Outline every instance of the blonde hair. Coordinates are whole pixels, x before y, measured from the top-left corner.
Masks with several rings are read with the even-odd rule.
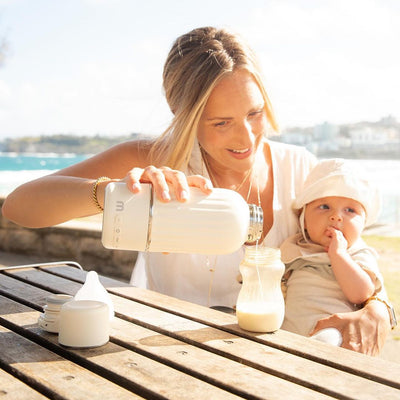
[[[217,29],[210,26],[193,30],[177,39],[172,46],[164,66],[163,77],[163,85],[167,102],[174,115],[172,122],[162,135],[155,141],[150,151],[151,162],[158,166],[166,165],[174,169],[184,170],[188,165],[197,133],[198,124],[207,101],[213,89],[221,79],[236,69],[243,68],[253,75],[264,98],[267,118],[272,129],[278,132],[278,128],[270,101],[262,81],[261,72],[254,54],[251,50],[238,36],[223,29]]]

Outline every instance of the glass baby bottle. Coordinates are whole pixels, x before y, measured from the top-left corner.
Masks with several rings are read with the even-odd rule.
[[[281,279],[284,272],[284,264],[281,262],[279,249],[257,246],[246,246],[245,255],[240,265],[240,270],[243,281],[242,287],[239,293],[236,306],[236,313],[239,325],[242,329],[255,332],[272,332],[277,330],[281,327],[284,317],[284,300],[281,288]]]

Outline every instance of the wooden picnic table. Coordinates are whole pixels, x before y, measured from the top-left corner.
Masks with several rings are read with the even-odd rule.
[[[110,340],[105,346],[89,349],[71,349],[59,345],[57,334],[45,332],[36,324],[48,297],[52,293],[75,294],[85,280],[86,272],[64,263],[58,266],[47,265],[0,270],[0,398],[5,399],[137,399],[141,398],[160,399],[303,399],[400,399],[400,364],[386,361],[328,345],[281,330],[270,334],[249,333],[240,329],[235,316],[146,290],[133,287],[117,280],[101,277],[101,281],[111,295],[116,314],[111,326]]]

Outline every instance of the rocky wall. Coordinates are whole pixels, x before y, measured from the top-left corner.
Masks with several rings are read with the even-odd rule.
[[[104,248],[101,242],[101,232],[100,227],[96,228],[88,226],[78,226],[72,223],[61,226],[57,226],[46,228],[35,229],[25,228],[15,224],[8,220],[0,214],[0,251],[28,255],[43,257],[43,262],[56,261],[73,261],[77,262],[82,266],[84,270],[94,270],[103,275],[117,278],[128,282],[136,259],[137,253],[132,251],[112,250]],[[4,199],[0,199],[0,208],[3,203]]]

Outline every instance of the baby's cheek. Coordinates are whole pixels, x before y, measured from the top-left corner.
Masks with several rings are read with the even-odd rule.
[[[329,238],[332,238],[332,231],[328,229],[326,229],[324,233],[325,236]]]

